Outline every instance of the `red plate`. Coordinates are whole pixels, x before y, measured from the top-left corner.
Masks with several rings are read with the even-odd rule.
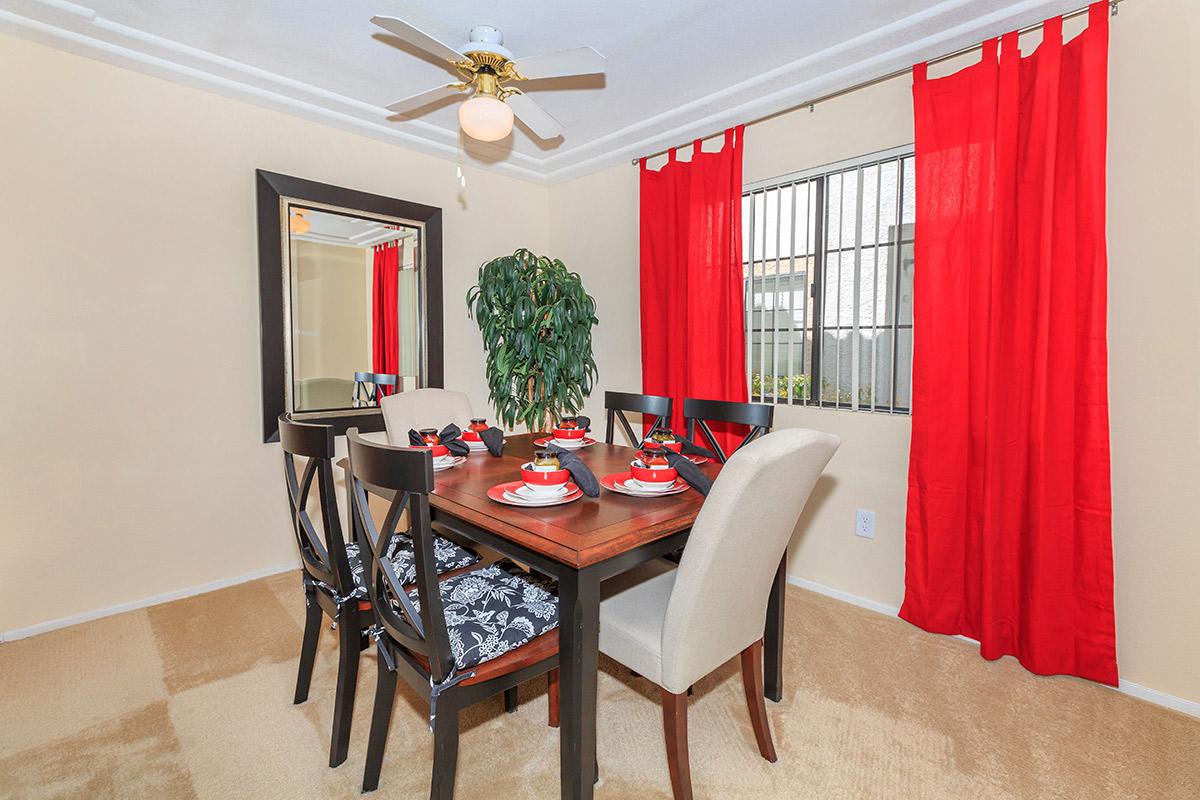
[[[515,507],[536,508],[550,507],[565,504],[578,499],[583,496],[582,490],[573,482],[566,483],[567,493],[554,501],[536,505],[514,502],[504,497],[504,492],[510,492],[525,485],[523,480],[518,480],[496,485],[488,489],[487,496],[494,501]]]
[[[585,437],[582,440],[582,444],[577,448],[565,447],[562,449],[579,449],[598,443],[595,439],[589,437]],[[553,441],[553,437],[545,437],[534,441],[534,445],[538,447],[546,447]]]
[[[619,488],[614,484],[618,481],[623,483],[632,477],[629,472],[606,475],[600,480],[601,486],[613,492],[629,496],[642,497],[671,496],[686,491],[691,487],[680,478],[675,481],[676,487],[662,492],[652,493],[648,492],[635,494],[631,491],[623,488]]]
[[[689,460],[693,463],[698,465],[711,461],[708,457],[697,455],[690,454],[685,456]]]

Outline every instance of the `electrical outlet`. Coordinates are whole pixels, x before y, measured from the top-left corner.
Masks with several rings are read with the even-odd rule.
[[[855,531],[855,535],[864,538],[871,539],[875,539],[875,512],[864,509],[858,509],[856,514]]]

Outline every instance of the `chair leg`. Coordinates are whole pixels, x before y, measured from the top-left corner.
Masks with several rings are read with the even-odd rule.
[[[295,705],[305,702],[308,697],[311,680],[322,623],[323,612],[314,595],[306,592],[306,618],[299,664],[294,700]]]
[[[515,713],[518,709],[518,687],[512,687],[504,691],[504,709],[506,713]]]
[[[331,767],[337,767],[347,759],[357,679],[361,637],[357,611],[339,613],[338,627],[339,643],[339,661],[332,735],[329,763]]]
[[[434,728],[434,750],[432,778],[430,800],[453,800],[459,740],[459,710],[443,697],[440,701]]]
[[[662,705],[665,741],[674,800],[692,800],[692,792],[688,749],[687,724],[688,697],[686,693],[675,694],[662,689]]]
[[[375,790],[378,785],[396,691],[397,679],[396,673],[389,671],[382,658],[379,658],[377,686],[366,758],[362,791],[367,792]]]
[[[773,744],[765,707],[763,667],[763,642],[759,640],[742,651],[740,655],[742,676],[745,694],[751,720],[760,753],[764,759],[773,763],[778,760]]]
[[[557,668],[548,671],[548,723],[551,728],[559,728],[560,724],[560,705],[559,682],[559,672]]]

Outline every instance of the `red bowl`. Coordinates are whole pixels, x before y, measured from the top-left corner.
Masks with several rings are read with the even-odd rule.
[[[553,437],[558,439],[569,440],[582,439],[586,433],[586,429],[582,428],[573,428],[567,429],[555,427],[552,430]]]
[[[641,482],[648,483],[667,483],[674,482],[677,477],[677,471],[670,467],[658,469],[651,469],[643,466],[639,466],[639,462],[631,462],[631,472],[633,478]]]
[[[447,446],[438,444],[431,447],[425,446],[417,447],[414,449],[422,449],[431,450],[433,458],[438,458],[443,457],[449,454],[449,450]]]
[[[531,468],[531,463],[527,463],[521,466],[521,474],[523,481],[527,484],[541,488],[552,488],[558,486],[565,486],[570,477],[570,471],[563,469],[544,471],[535,470]]]
[[[476,442],[480,442],[481,438],[478,432],[469,429],[462,431],[460,438],[465,441]]]
[[[665,444],[666,448],[677,453],[681,452],[682,446],[682,442],[676,441]],[[657,449],[663,446],[661,443],[647,440],[643,444],[643,449],[648,450],[652,450]]]

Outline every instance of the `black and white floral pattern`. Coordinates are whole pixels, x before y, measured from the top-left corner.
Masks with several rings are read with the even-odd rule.
[[[447,579],[439,584],[452,653],[459,670],[465,670],[508,653],[559,625],[558,597],[522,575],[514,574],[496,564],[487,567]],[[418,592],[414,590],[408,593],[418,611],[420,607]]]
[[[480,557],[475,551],[462,547],[444,537],[433,535],[435,563],[439,575],[454,570],[472,566],[480,561]],[[411,538],[402,534],[394,539],[387,557],[392,563],[396,574],[405,585],[415,582],[417,575],[413,545]],[[356,586],[365,586],[364,567],[359,554],[359,546],[357,542],[346,543],[346,551]]]

